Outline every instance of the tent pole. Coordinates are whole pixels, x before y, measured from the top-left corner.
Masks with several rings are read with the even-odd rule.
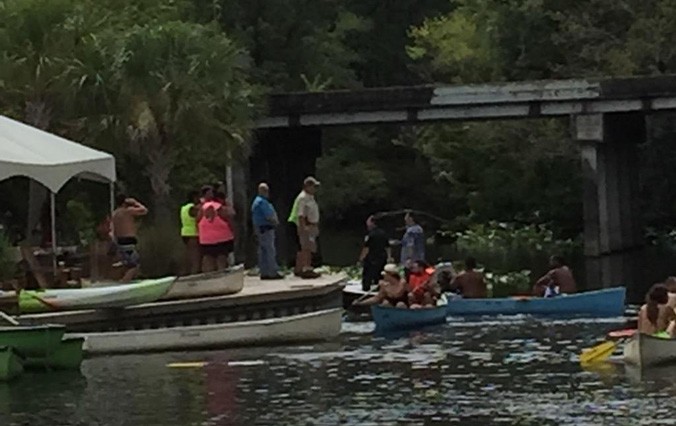
[[[51,235],[52,257],[52,261],[53,273],[56,277],[57,269],[57,263],[56,256],[57,258],[56,250],[57,252],[56,231],[56,216],[55,197],[55,193],[50,191],[50,205],[51,227]]]
[[[114,182],[111,181],[109,184],[109,199],[110,207],[111,221],[112,219],[112,214],[114,210],[115,206],[115,186]]]

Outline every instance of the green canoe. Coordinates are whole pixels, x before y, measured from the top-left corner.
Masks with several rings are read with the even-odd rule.
[[[24,366],[28,369],[46,369],[69,370],[78,370],[83,360],[83,348],[84,338],[76,337],[64,338],[54,351],[45,357],[29,357],[25,359]]]
[[[25,357],[29,357],[44,358],[55,352],[61,343],[65,330],[65,326],[59,325],[42,325],[40,326],[20,326],[0,327],[0,347],[8,347],[12,348],[19,354]]]
[[[24,290],[19,293],[18,299],[20,311],[24,313],[34,313],[54,311],[111,308],[119,308],[156,301],[166,294],[176,281],[176,276],[157,279],[149,279],[127,284],[101,285],[96,287],[76,289],[62,289]]]
[[[23,373],[23,365],[20,357],[11,347],[0,347],[0,382],[9,381]]]

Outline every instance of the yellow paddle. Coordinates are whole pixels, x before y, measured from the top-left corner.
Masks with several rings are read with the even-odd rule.
[[[207,365],[207,362],[175,362],[177,363],[173,363],[167,364],[167,367],[172,368],[199,368],[203,367]]]
[[[584,349],[580,356],[580,363],[583,364],[597,363],[606,361],[614,352],[620,342],[627,338],[632,336],[636,331],[635,329],[629,329],[625,330],[621,330],[611,332],[607,335],[612,338],[615,337],[615,338],[619,337],[620,339],[616,341],[605,341],[591,348]]]

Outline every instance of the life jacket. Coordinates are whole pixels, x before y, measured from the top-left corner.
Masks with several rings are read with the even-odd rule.
[[[409,282],[408,282],[410,290],[416,293],[420,292],[424,292],[426,290],[425,285],[431,278],[436,270],[432,267],[429,267],[420,273],[416,274],[411,274],[409,277]]]
[[[214,200],[205,202],[202,206],[203,216],[198,224],[199,243],[203,245],[212,245],[230,241],[235,238],[229,223],[218,215],[218,210],[224,205],[219,202]],[[214,217],[208,217],[207,213],[211,211],[213,213]]]
[[[190,216],[190,209],[194,207],[194,203],[187,203],[181,207],[180,211],[181,229],[181,237],[198,237],[198,232],[196,218]]]

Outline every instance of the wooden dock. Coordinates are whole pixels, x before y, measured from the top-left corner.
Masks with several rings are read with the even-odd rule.
[[[348,277],[343,274],[329,274],[316,279],[308,280],[292,277],[276,281],[264,281],[256,277],[245,277],[244,290],[235,294],[220,296],[157,302],[118,309],[71,311],[24,315],[17,317],[22,323],[33,324],[65,324],[68,330],[77,332],[141,330],[158,328],[213,324],[273,318],[289,315],[303,314],[342,306],[342,290]]]

